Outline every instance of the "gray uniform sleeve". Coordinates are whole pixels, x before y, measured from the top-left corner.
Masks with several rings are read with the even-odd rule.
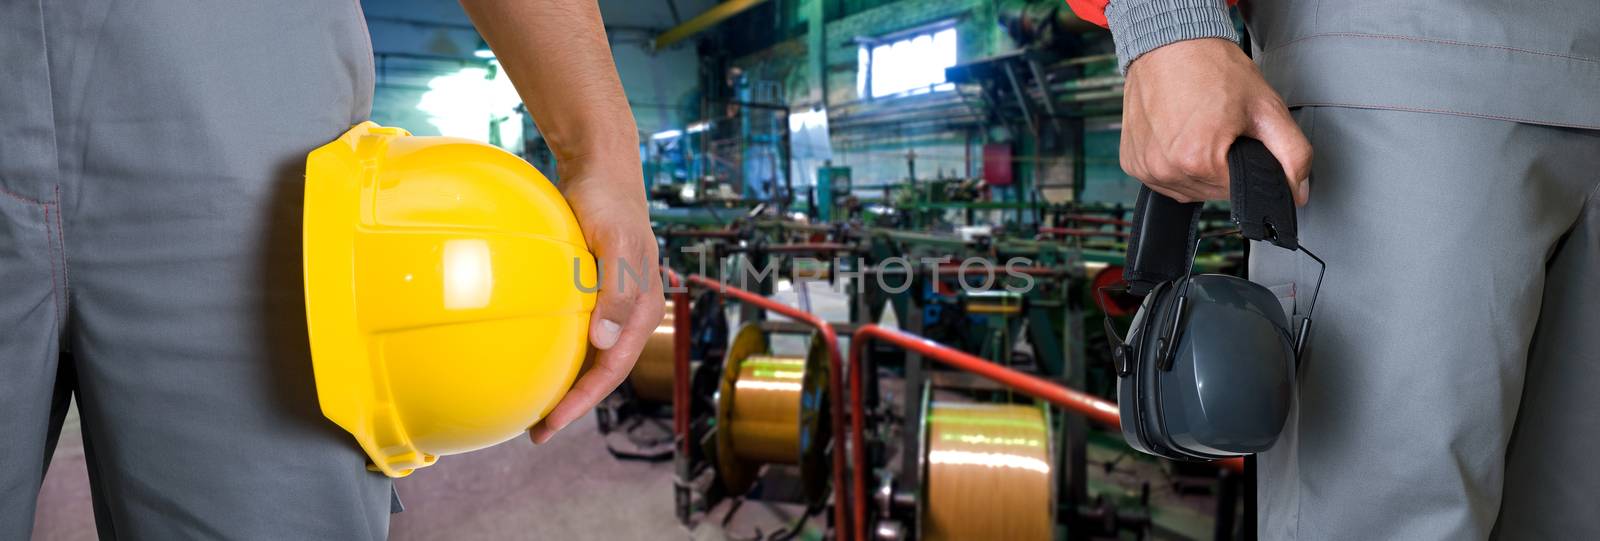
[[[1145,53],[1165,45],[1179,41],[1203,38],[1224,38],[1238,43],[1239,38],[1224,0],[1111,0],[1105,13],[1114,40],[1119,61],[1119,71],[1125,73],[1129,64]]]

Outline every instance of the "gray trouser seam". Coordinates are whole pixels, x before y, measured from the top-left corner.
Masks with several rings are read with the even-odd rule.
[[[59,258],[60,258],[61,271],[60,310],[59,319],[64,329],[71,307],[71,289],[68,266],[67,250],[64,237],[64,228],[62,216],[64,207],[61,203],[60,186],[56,185],[53,191],[54,204],[56,211],[54,224],[56,243],[60,250]]]
[[[1600,195],[1600,175],[1597,175],[1595,179],[1595,184],[1585,198],[1583,205],[1580,208],[1580,213],[1587,211],[1591,204],[1593,204],[1597,199],[1597,195]]]
[[[1302,501],[1298,466],[1301,462],[1300,452],[1301,446],[1300,435],[1296,433],[1294,451],[1294,461],[1297,465],[1296,472],[1294,496],[1295,500],[1294,527],[1294,533],[1293,538],[1297,540],[1301,537],[1299,532],[1301,521],[1301,514],[1300,509]],[[1313,141],[1316,131],[1318,107],[1307,107],[1305,114],[1307,118],[1303,134],[1309,144]],[[1304,263],[1304,258],[1297,258],[1295,275],[1297,282],[1301,274],[1300,269]],[[1295,292],[1297,300],[1296,306],[1298,309],[1298,301],[1299,289],[1297,284]],[[1310,177],[1314,175],[1309,172],[1306,181],[1310,183]],[[1323,284],[1319,282],[1316,286],[1319,290]],[[1302,369],[1309,363],[1301,362]]]

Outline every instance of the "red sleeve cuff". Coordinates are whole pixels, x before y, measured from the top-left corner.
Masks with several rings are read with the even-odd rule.
[[[1078,17],[1090,23],[1103,27],[1108,28],[1108,23],[1105,14],[1106,8],[1110,0],[1065,0],[1067,4]],[[1237,4],[1238,0],[1227,0],[1227,4],[1231,6]]]
[[[1090,23],[1103,27],[1108,27],[1108,23],[1105,16],[1105,10],[1109,0],[1066,0],[1067,4],[1078,17]]]

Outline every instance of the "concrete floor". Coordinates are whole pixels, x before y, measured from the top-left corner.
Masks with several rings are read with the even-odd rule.
[[[36,511],[32,541],[86,541],[96,539],[84,453],[77,412],[74,406],[69,412],[57,447],[41,489]]]
[[[670,463],[625,462],[614,459],[606,451],[592,415],[579,420],[543,446],[535,446],[523,437],[477,452],[444,458],[437,464],[396,482],[407,511],[392,516],[391,540],[540,539],[641,539],[690,538],[690,532],[678,524],[673,512]],[[33,541],[88,541],[96,539],[81,437],[74,411],[67,423],[40,494]]]

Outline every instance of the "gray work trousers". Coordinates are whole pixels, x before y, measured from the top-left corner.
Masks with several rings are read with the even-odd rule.
[[[0,0],[0,469],[0,540],[28,540],[40,485],[69,395],[78,399],[98,529],[103,539],[383,539],[387,533],[392,483],[364,468],[366,459],[350,437],[320,415],[310,367],[300,270],[300,219],[304,155],[368,116],[373,82],[367,32],[356,0],[70,1]]]
[[[1336,107],[1302,107],[1293,112],[1315,148],[1310,203],[1299,211],[1301,242],[1328,262],[1300,379],[1298,402],[1282,440],[1259,458],[1260,535],[1264,539],[1600,539],[1600,468],[1594,458],[1600,446],[1600,193],[1600,132],[1455,115]],[[1270,287],[1293,283],[1293,307],[1304,316],[1317,275],[1314,261],[1258,242],[1252,251],[1251,278]]]

